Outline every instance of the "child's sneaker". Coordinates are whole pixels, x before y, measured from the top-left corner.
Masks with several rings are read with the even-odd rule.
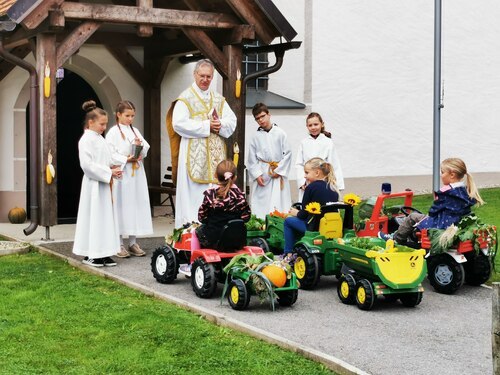
[[[115,255],[121,258],[126,258],[130,257],[130,255],[129,253],[124,246],[125,245],[121,245],[120,247],[120,251]]]
[[[183,264],[179,266],[179,273],[183,274],[187,277],[191,277],[191,264]]]
[[[93,267],[102,267],[104,266],[104,262],[102,258],[93,258],[85,257],[82,261],[82,263]]]
[[[106,257],[102,259],[103,261],[104,266],[109,266],[107,267],[115,266],[117,265],[116,261],[115,261],[110,257]]]
[[[378,234],[378,238],[379,238],[385,241],[392,239],[393,239],[393,234],[388,234],[384,233],[381,231],[379,231]]]

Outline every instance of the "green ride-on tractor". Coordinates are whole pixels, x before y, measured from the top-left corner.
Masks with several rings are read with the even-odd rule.
[[[321,217],[319,221],[319,229],[315,231],[306,231],[305,235],[295,244],[292,251],[294,255],[294,271],[302,288],[307,289],[312,289],[316,287],[322,275],[335,275],[339,280],[337,291],[341,301],[347,304],[356,303],[360,309],[368,310],[372,308],[377,297],[382,295],[389,300],[400,300],[403,305],[413,307],[421,302],[423,289],[421,282],[426,274],[425,251],[399,246],[390,243],[386,246],[385,242],[377,238],[365,237],[358,237],[353,229],[353,209],[351,205],[344,203],[335,203],[321,207]],[[344,218],[340,214],[339,209],[344,210]]]

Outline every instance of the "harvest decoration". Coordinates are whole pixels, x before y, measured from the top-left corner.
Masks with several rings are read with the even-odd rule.
[[[238,165],[239,159],[239,146],[237,142],[235,142],[233,146],[233,151],[234,155],[233,156],[233,162],[237,168]]]
[[[361,202],[361,198],[357,195],[353,193],[348,193],[350,194],[346,194],[343,199],[344,203],[348,204],[352,206],[356,206],[357,205]]]
[[[289,215],[286,213],[281,212],[276,209],[270,213],[270,216],[278,217],[283,218],[285,218]]]
[[[229,284],[233,277],[233,274],[245,272],[249,273],[248,279],[244,280],[245,284],[250,285],[258,296],[261,303],[268,297],[269,297],[272,308],[274,312],[274,299],[277,297],[274,291],[274,287],[279,288],[285,285],[287,281],[292,277],[292,270],[288,262],[284,261],[274,261],[272,252],[264,255],[258,255],[241,254],[235,257],[224,267],[223,271],[227,275],[221,299],[221,303],[226,294]]]
[[[53,159],[53,157],[51,153],[51,150],[49,150],[47,158],[46,175],[46,183],[50,185],[55,177],[55,169],[52,163]]]
[[[15,207],[10,210],[8,214],[8,218],[10,223],[15,224],[20,224],[25,222],[27,217],[27,213],[26,212],[23,208]]]
[[[185,223],[182,227],[178,228],[174,228],[171,234],[164,237],[167,244],[172,245],[176,242],[180,242],[182,234],[191,232],[191,230],[197,228],[201,224],[194,222],[190,223]]]
[[[317,202],[310,202],[310,203],[306,205],[305,210],[306,211],[312,214],[321,214],[321,207],[319,203]]]
[[[44,95],[47,99],[50,95],[50,88],[51,84],[50,75],[50,69],[48,61],[46,63],[44,74],[44,82],[43,86],[44,90]]]
[[[238,98],[240,97],[241,93],[241,83],[242,85],[241,78],[241,74],[240,69],[237,69],[236,78],[237,78],[235,82],[235,97]]]
[[[249,221],[245,223],[245,224],[247,231],[261,231],[265,230],[265,221],[255,216],[255,214],[251,214]]]

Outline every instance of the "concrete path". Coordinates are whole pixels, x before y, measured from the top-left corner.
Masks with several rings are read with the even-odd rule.
[[[279,308],[273,313],[268,303],[260,304],[257,298],[253,296],[247,311],[235,311],[230,308],[225,298],[221,304],[222,285],[219,285],[216,297],[212,299],[199,299],[191,289],[190,280],[181,275],[172,285],[158,284],[152,275],[150,266],[152,250],[163,243],[163,236],[169,233],[172,227],[171,218],[155,218],[155,233],[157,237],[140,239],[140,244],[147,252],[147,256],[140,258],[118,259],[118,266],[96,270],[80,264],[80,258],[71,255],[71,237],[74,226],[56,226],[52,231],[56,241],[39,241],[40,233],[36,234],[30,241],[68,259],[73,264],[90,272],[102,274],[148,293],[184,306],[219,324],[234,327],[319,360],[340,373],[401,374],[470,374],[492,374],[491,343],[491,289],[465,286],[454,295],[450,296],[435,293],[426,281],[423,302],[415,308],[406,308],[399,304],[378,301],[372,311],[361,311],[357,307],[342,304],[336,294],[337,280],[333,277],[323,277],[317,289],[313,291],[300,290],[297,303],[289,308]],[[0,234],[23,240],[22,229],[27,225],[0,224]]]

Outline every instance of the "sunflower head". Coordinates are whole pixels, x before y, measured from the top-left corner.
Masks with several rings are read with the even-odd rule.
[[[319,203],[317,202],[310,202],[310,203],[306,205],[305,210],[310,213],[313,214],[320,214],[321,212],[321,207]]]
[[[352,206],[356,206],[357,205],[361,202],[361,198],[355,194],[351,193],[347,194],[346,194],[343,199],[344,203],[346,203]]]

